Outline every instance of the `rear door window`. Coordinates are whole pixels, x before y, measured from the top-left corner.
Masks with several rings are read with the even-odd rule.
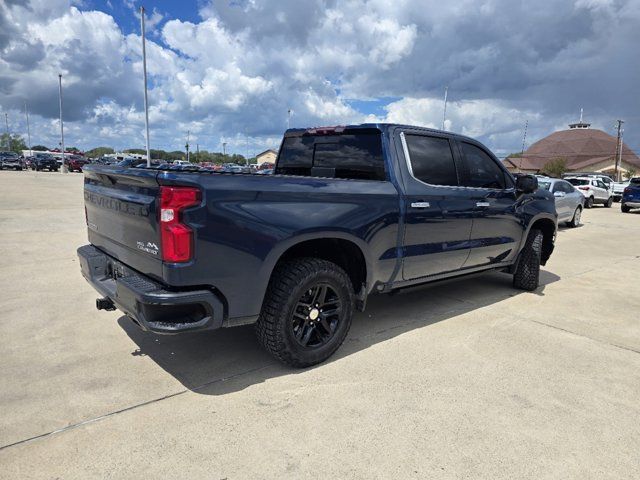
[[[565,194],[566,193],[573,193],[575,190],[573,186],[569,183],[564,181],[560,183],[563,186]]]
[[[431,185],[450,186],[459,186],[458,178],[450,142],[447,138],[425,136],[409,134],[405,136],[409,157],[410,164],[413,176],[418,180]]]
[[[499,165],[483,150],[477,146],[464,142],[460,142],[461,148],[464,158],[464,174],[462,180],[462,185],[477,188],[481,188],[502,189],[506,188],[507,182],[505,173]]]

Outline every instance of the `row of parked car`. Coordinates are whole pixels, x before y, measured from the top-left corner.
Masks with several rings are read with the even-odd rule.
[[[0,169],[5,170],[27,170],[29,169],[37,171],[47,170],[50,171],[57,171],[61,168],[63,160],[49,153],[38,152],[31,156],[24,157],[14,152],[0,152]],[[65,157],[64,162],[70,172],[82,172],[82,167],[90,161],[79,155],[72,155]]]
[[[598,173],[566,173],[562,179],[538,176],[539,187],[551,191],[554,195],[558,217],[558,222],[565,222],[570,226],[574,227],[580,224],[581,215],[584,208],[591,208],[595,205],[600,204],[609,209],[616,202],[621,202],[621,211],[626,214],[633,208],[640,208],[640,177],[630,179],[626,182],[614,182],[609,176]]]

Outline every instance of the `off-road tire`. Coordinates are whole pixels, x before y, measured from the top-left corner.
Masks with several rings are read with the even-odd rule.
[[[623,204],[622,203],[621,208],[622,213],[629,213],[630,211],[630,207],[627,206]]]
[[[533,228],[529,233],[524,247],[521,253],[513,278],[513,286],[516,288],[529,291],[535,290],[539,285],[540,266],[542,251],[543,235],[541,231]]]
[[[585,203],[585,208],[592,208],[594,204],[594,197],[588,197]]]
[[[580,225],[580,221],[582,210],[582,209],[579,205],[576,209],[572,218],[567,224],[570,228],[575,228],[579,226]]]
[[[613,198],[611,197],[610,196],[604,205],[605,208],[610,208],[612,206],[613,202]]]
[[[332,355],[342,344],[349,330],[353,314],[355,300],[352,283],[344,270],[332,262],[315,258],[299,258],[279,264],[272,275],[259,318],[255,326],[257,337],[262,346],[277,359],[290,366],[302,368],[321,363]],[[327,283],[342,301],[341,316],[332,337],[324,344],[317,347],[304,347],[296,342],[291,326],[293,321],[293,313],[300,299],[310,287],[319,282]]]

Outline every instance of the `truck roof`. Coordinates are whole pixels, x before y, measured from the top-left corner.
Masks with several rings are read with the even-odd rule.
[[[305,134],[324,134],[339,133],[345,130],[356,130],[360,129],[365,130],[376,129],[384,132],[396,128],[410,129],[439,134],[444,134],[458,138],[471,141],[477,144],[477,140],[457,133],[427,127],[404,124],[380,122],[382,123],[369,123],[329,126],[322,126],[306,128],[291,128],[285,131],[284,136],[297,136]]]

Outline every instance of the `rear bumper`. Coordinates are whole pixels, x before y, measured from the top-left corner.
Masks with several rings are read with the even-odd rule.
[[[220,298],[210,290],[169,291],[162,285],[135,271],[91,245],[86,245],[77,250],[83,276],[101,295],[110,299],[116,307],[133,319],[143,330],[168,334],[189,331],[216,329],[222,327],[224,316],[224,305]]]
[[[623,205],[624,205],[631,208],[640,208],[640,200],[631,200],[633,201],[625,200],[623,197],[622,201]]]

